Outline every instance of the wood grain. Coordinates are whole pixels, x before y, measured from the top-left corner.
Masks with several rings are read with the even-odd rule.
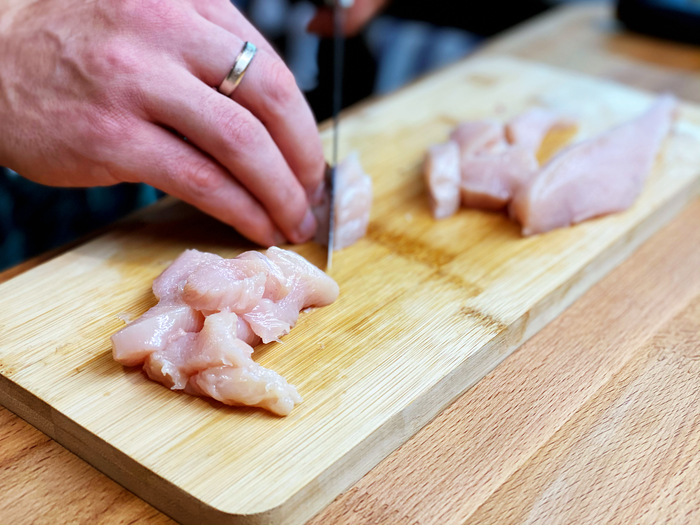
[[[36,524],[73,523],[141,523],[146,522],[159,525],[172,524],[171,520],[146,503],[120,487],[61,446],[5,409],[0,412],[0,425],[2,429],[0,440],[0,492],[4,495],[0,504],[0,522],[13,524],[30,523]],[[61,465],[60,473],[55,472],[55,465]]]
[[[288,418],[277,418],[258,410],[229,408],[167,390],[112,361],[109,336],[120,327],[119,312],[139,314],[154,303],[150,283],[183,249],[193,247],[231,257],[242,250],[211,231],[209,220],[177,204],[150,212],[19,276],[0,286],[8,307],[0,307],[0,402],[166,513],[185,523],[291,524],[305,521],[423,426],[460,393],[472,386],[682,209],[700,185],[700,108],[682,106],[678,124],[665,142],[641,196],[629,211],[539,236],[524,238],[504,215],[467,210],[438,223],[428,213],[420,169],[426,147],[446,137],[456,121],[486,117],[507,118],[533,105],[544,105],[578,117],[578,138],[583,139],[640,114],[653,98],[630,88],[511,59],[488,58],[465,61],[344,119],[341,151],[358,150],[368,173],[374,176],[375,205],[367,238],[337,254],[334,275],[342,290],[337,303],[304,316],[284,342],[257,349],[255,359],[295,383],[305,400]],[[313,262],[324,252],[317,244],[294,248]]]
[[[607,20],[607,9],[596,6],[566,7],[508,35],[497,43],[499,51],[539,59],[565,67],[621,80],[637,86],[660,90],[673,89],[684,94],[686,98],[700,101],[700,78],[696,66],[700,51],[632,35],[618,33]],[[35,447],[33,437],[38,431],[13,416],[9,416],[12,426],[0,425],[0,441],[16,433],[18,452],[10,457],[3,456],[0,466],[0,489],[13,483],[26,489],[5,491],[0,503],[0,521],[10,523],[126,523],[163,523],[166,519],[151,508],[49,439],[50,447]],[[427,452],[434,443],[449,439],[459,430],[445,421],[461,410],[465,420],[475,416],[460,405],[455,405],[433,422],[433,439],[419,447],[411,457],[402,456],[396,462],[407,461],[416,466],[409,472],[401,471],[401,479],[388,477],[385,482],[389,487],[401,480],[403,493],[425,494],[422,490],[436,475],[439,479],[443,474],[423,467],[435,461],[435,456]],[[641,265],[645,270],[639,274],[639,282],[651,279],[661,271],[677,271],[682,278],[691,267],[684,258],[677,258],[674,266],[644,264],[654,248],[634,254],[627,264],[590,292],[599,300],[595,307],[601,316],[591,319],[590,329],[596,331],[596,321],[615,314],[618,304],[608,299],[608,289],[630,269]],[[361,519],[362,510],[383,506],[394,509],[406,524],[418,522],[418,515],[422,516],[421,523],[438,523],[423,511],[417,499],[406,498],[409,504],[392,506],[394,498],[391,490],[383,490],[380,497],[369,500],[365,497],[354,500],[357,523],[370,523]],[[643,299],[674,312],[687,297],[683,292],[675,296],[662,288],[653,288]],[[549,336],[556,325],[551,325],[520,350],[514,357],[527,353],[531,361],[548,348]],[[688,245],[684,234],[674,236],[671,244],[661,243],[669,229],[655,236],[647,246],[674,253]],[[696,230],[700,215],[696,203],[692,209],[677,219],[671,228],[681,228],[688,234]],[[451,515],[463,503],[460,491],[451,491],[452,497],[444,498],[442,515]],[[351,505],[342,497],[315,519],[319,523],[333,523],[339,505]],[[50,494],[62,488],[65,494],[78,493],[86,486],[102,488],[83,491],[81,500],[66,498],[54,506]],[[635,323],[635,318],[625,318],[619,330],[632,334],[646,329],[645,323]],[[653,50],[659,59],[680,69],[676,70],[644,61],[648,50]],[[20,458],[26,458],[26,464],[46,465],[41,471],[17,467]],[[552,382],[569,373],[567,369],[551,367]],[[120,502],[99,518],[105,507],[103,498]],[[661,504],[652,515],[662,521],[668,511]],[[534,375],[520,374],[518,380],[525,385],[538,378]],[[372,480],[383,471],[378,467],[363,479]],[[564,47],[551,45],[552,41],[581,43]],[[557,322],[573,317],[576,309],[570,309]],[[565,332],[558,333],[562,345],[571,340]],[[442,450],[455,460],[459,462],[460,454]],[[585,522],[587,509],[581,509],[579,522]],[[604,330],[597,334],[603,343],[607,339]],[[504,366],[494,372],[493,382],[498,382],[498,375]],[[402,453],[403,448],[391,455],[388,461]],[[692,507],[693,501],[691,493],[685,502]],[[694,454],[690,450],[686,456],[691,462]],[[481,474],[465,471],[464,476]],[[678,341],[682,342],[684,335],[678,334]],[[519,410],[517,404],[509,410]],[[600,351],[608,350],[603,344]]]
[[[587,523],[658,523],[661,515],[666,523],[697,523],[700,519],[698,499],[700,457],[700,324],[700,294],[685,309],[660,329],[587,403],[583,404],[558,431],[473,514],[464,524],[497,523],[507,524],[536,523],[560,524],[579,523],[578,517],[585,514]]]
[[[515,474],[522,468],[527,479],[536,484],[538,472],[529,472],[525,465],[531,457],[553,442],[558,431],[573,417],[590,411],[600,390],[619,381],[620,374],[640,353],[645,354],[646,343],[679,309],[700,297],[700,201],[696,201],[679,220],[658,234],[631,258],[463,396],[412,439],[383,462],[312,521],[310,525],[390,523],[398,525],[419,523],[462,524],[505,485],[521,491],[525,478]],[[468,523],[498,523],[512,502],[510,491],[507,497],[500,497],[493,511]],[[567,465],[547,463],[549,456],[544,455],[540,467],[551,476],[566,475]],[[545,519],[532,523],[555,523],[558,515],[567,518],[563,523],[582,523],[567,514],[567,506],[562,506]],[[671,412],[691,425],[697,407],[689,409],[687,404]],[[643,426],[646,409],[658,412],[646,404],[631,411],[628,417]],[[594,455],[601,447],[590,445],[580,448],[584,463],[587,454]],[[676,334],[676,344],[693,344],[687,334]],[[541,493],[525,491],[523,498],[533,498]],[[585,509],[578,509],[578,517],[589,516]],[[697,385],[700,377],[691,375],[689,379]],[[693,458],[691,450],[680,457]],[[610,486],[611,493],[617,494],[616,486]],[[624,448],[618,452],[626,458]]]

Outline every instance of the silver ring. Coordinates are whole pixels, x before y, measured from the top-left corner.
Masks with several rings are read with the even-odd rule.
[[[240,83],[257,50],[256,46],[250,42],[245,42],[243,48],[235,60],[232,68],[227,76],[217,90],[225,96],[231,96],[231,95]]]

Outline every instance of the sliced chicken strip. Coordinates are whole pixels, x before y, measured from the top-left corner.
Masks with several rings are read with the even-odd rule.
[[[176,299],[163,298],[160,303],[153,307],[136,320],[112,335],[112,344],[113,358],[122,365],[129,366],[141,365],[151,353],[164,349],[170,338],[181,330],[185,332],[197,332],[203,327],[204,315]]]
[[[366,235],[369,222],[372,203],[372,180],[363,170],[357,153],[353,152],[338,165],[335,176],[335,217],[334,250],[340,250],[353,244]],[[317,220],[318,226],[315,241],[323,245],[327,244],[328,237],[330,198],[326,187],[319,189],[318,195],[314,198],[313,212]]]
[[[676,99],[669,95],[663,95],[641,116],[594,137],[564,149],[547,164],[530,183],[517,192],[510,208],[510,215],[521,223],[523,235],[531,235],[574,224],[593,217],[623,210],[631,206],[641,191],[644,181],[649,173],[664,138],[669,132],[676,106]]]
[[[458,210],[460,203],[460,189],[461,176],[459,147],[455,141],[451,140],[443,144],[438,144],[429,148],[425,158],[423,171],[426,185],[428,189],[429,203],[433,217],[437,220],[446,218],[452,215]]]

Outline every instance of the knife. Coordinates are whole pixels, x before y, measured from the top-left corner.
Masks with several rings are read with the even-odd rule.
[[[326,271],[330,271],[332,265],[334,246],[336,173],[338,162],[339,116],[342,105],[342,89],[344,58],[344,38],[343,29],[345,14],[345,10],[353,5],[354,0],[326,0],[327,4],[333,9],[333,21],[334,29],[333,46],[334,50],[333,57],[333,99],[332,104],[333,136],[332,166],[326,171],[326,180],[329,202],[328,239],[327,246],[328,250],[327,257]]]

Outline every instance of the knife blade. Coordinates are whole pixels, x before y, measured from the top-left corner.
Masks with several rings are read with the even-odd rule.
[[[327,172],[326,183],[328,187],[329,209],[327,255],[326,272],[332,268],[334,245],[336,191],[336,174],[338,162],[339,126],[339,115],[342,108],[342,91],[344,60],[344,37],[343,30],[345,14],[345,10],[353,5],[354,0],[327,0],[333,10],[333,49],[333,105],[332,109],[333,129],[333,141],[332,164]]]

